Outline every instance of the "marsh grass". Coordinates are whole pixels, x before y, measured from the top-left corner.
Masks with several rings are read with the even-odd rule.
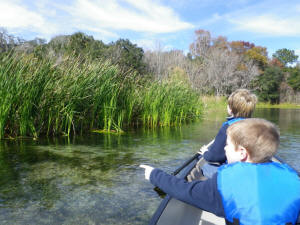
[[[222,111],[226,110],[227,102],[226,97],[222,96],[202,96],[203,105],[206,113],[209,113],[213,111]]]
[[[256,107],[257,108],[271,108],[288,109],[299,109],[300,107],[300,105],[299,104],[291,103],[284,103],[276,104],[272,104],[268,102],[259,102]]]
[[[226,110],[227,102],[226,97],[211,96],[202,96],[202,100],[204,108],[204,115],[206,116],[210,114],[212,112],[222,112],[222,111],[226,112]],[[268,102],[263,102],[259,101],[256,106],[256,108],[270,108],[289,109],[299,109],[300,107],[300,105],[293,103],[288,103],[272,104]]]
[[[178,125],[184,122],[188,121],[193,120],[201,115],[203,106],[199,96],[188,84],[181,80],[174,79],[171,79],[160,82],[155,82],[150,84],[146,87],[144,91],[141,105],[143,106],[142,115],[143,123],[151,127],[160,126],[169,126]]]
[[[41,135],[66,135],[87,133],[94,129],[109,132],[121,133],[123,129],[129,126],[140,124],[151,127],[177,125],[198,118],[201,113],[202,107],[199,96],[189,85],[182,81],[171,79],[162,82],[158,82],[142,78],[132,71],[121,71],[119,67],[107,61],[93,61],[83,60],[79,57],[66,56],[59,62],[46,58],[38,58],[32,54],[23,54],[11,53],[0,57],[0,138],[7,137],[24,137],[28,136],[36,138]]]

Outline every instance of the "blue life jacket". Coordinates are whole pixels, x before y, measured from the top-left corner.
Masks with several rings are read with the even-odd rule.
[[[222,124],[223,127],[224,125],[228,124],[228,126],[229,126],[234,123],[241,120],[244,120],[246,118],[239,117],[238,118],[234,118],[230,119]]]
[[[222,197],[222,198],[226,221],[233,224],[253,225],[254,224],[295,224],[300,211],[300,180],[296,172],[287,165],[275,162],[271,162],[259,164],[242,162],[228,164],[220,167],[218,171],[217,183],[218,185],[218,190]]]

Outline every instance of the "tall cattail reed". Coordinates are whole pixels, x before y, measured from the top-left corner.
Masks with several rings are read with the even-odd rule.
[[[31,54],[11,53],[0,57],[0,138],[7,136],[15,137],[22,136],[37,137],[41,135],[61,135],[82,134],[95,129],[102,129],[108,131],[122,131],[125,127],[138,123],[149,127],[177,125],[194,119],[200,114],[202,107],[197,93],[183,81],[173,80],[168,80],[161,82],[155,82],[145,79],[140,79],[141,76],[131,71],[121,71],[117,65],[113,65],[108,61],[91,61],[76,57],[64,56],[59,62],[46,57],[38,58]]]

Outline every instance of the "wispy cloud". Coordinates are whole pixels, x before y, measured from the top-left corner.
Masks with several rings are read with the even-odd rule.
[[[154,38],[146,39],[140,39],[134,40],[132,41],[138,45],[138,46],[142,46],[145,51],[149,50],[152,51],[158,50],[161,51],[168,51],[174,49],[174,46],[170,44],[168,44],[166,45],[164,41],[160,39]]]
[[[17,2],[10,1],[0,1],[0,7],[1,11],[0,16],[0,26],[3,27],[10,29],[21,29],[25,30],[26,29],[32,31],[30,32],[35,32],[45,34],[47,34],[55,32],[55,25],[50,25],[48,21],[46,21],[44,17],[37,12],[28,9],[23,5]]]
[[[224,35],[233,40],[242,40],[249,39],[271,49],[276,49],[286,46],[292,49],[299,49],[300,23],[300,0],[213,0],[109,0],[41,0],[37,1],[23,0],[0,0],[0,27],[6,27],[8,32],[27,39],[39,36],[47,39],[60,34],[69,34],[80,31],[106,42],[114,41],[118,38],[128,38],[132,41],[146,48],[151,49],[155,48],[155,43],[159,41],[172,48],[188,49],[188,44],[193,40],[193,29],[205,29],[211,31],[213,35]]]
[[[37,27],[40,27],[44,22],[43,17],[36,13],[28,10],[24,7],[18,5],[14,3],[6,1],[1,1],[0,4],[1,11],[0,18],[0,25],[3,26],[10,28],[24,27],[28,27],[33,25]]]
[[[269,1],[265,1],[259,4],[252,5],[241,10],[227,14],[224,18],[229,22],[234,25],[236,30],[251,32],[265,35],[278,36],[295,36],[300,35],[300,5],[295,5],[293,6],[289,3],[285,3],[279,4],[276,2]],[[276,6],[277,7],[271,7],[269,6]]]
[[[108,1],[100,0],[70,0],[63,3],[55,1],[46,0],[42,0],[25,4],[22,0],[0,0],[0,6],[1,10],[0,19],[0,26],[7,28],[11,31],[17,32],[21,30],[34,33],[38,35],[49,37],[54,35],[81,31],[92,33],[103,40],[119,37],[119,33],[124,31],[154,34],[160,34],[176,32],[185,29],[193,28],[192,24],[181,20],[178,14],[170,7],[163,5],[162,2],[147,0],[112,0]]]
[[[300,18],[279,18],[273,15],[261,15],[263,16],[258,16],[236,19],[230,19],[229,21],[236,25],[237,29],[247,31],[263,34],[269,35],[284,36],[293,36],[300,35]]]
[[[179,16],[170,8],[159,4],[159,3],[148,0],[141,0],[137,1],[133,0],[127,0],[121,1],[113,0],[104,2],[102,1],[76,0],[74,4],[68,8],[69,11],[73,18],[77,18],[76,20],[82,24],[91,24],[106,29],[119,30],[119,29],[139,32],[162,33],[176,32],[183,29],[192,28],[192,24],[180,20]]]

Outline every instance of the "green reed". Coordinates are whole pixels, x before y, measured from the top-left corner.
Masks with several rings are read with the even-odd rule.
[[[175,125],[192,120],[199,116],[202,109],[198,94],[190,88],[188,84],[174,79],[161,82],[154,82],[148,79],[141,79],[139,75],[131,71],[121,71],[117,65],[113,65],[108,61],[92,61],[84,60],[80,57],[65,56],[58,60],[47,58],[38,58],[31,54],[24,54],[12,53],[0,57],[0,138],[26,136],[37,137],[41,135],[69,135],[78,133],[83,134],[94,129],[108,131],[120,132],[127,126],[142,123],[147,126],[154,127],[158,125],[165,126]]]
[[[200,100],[200,96],[190,87],[188,83],[183,80],[177,79],[170,79],[160,82],[153,82],[147,86],[143,93],[142,98],[142,103],[143,107],[142,113],[143,123],[149,126],[154,127],[158,125],[163,126],[180,125],[181,123],[193,120],[199,117],[202,111],[202,104]]]

